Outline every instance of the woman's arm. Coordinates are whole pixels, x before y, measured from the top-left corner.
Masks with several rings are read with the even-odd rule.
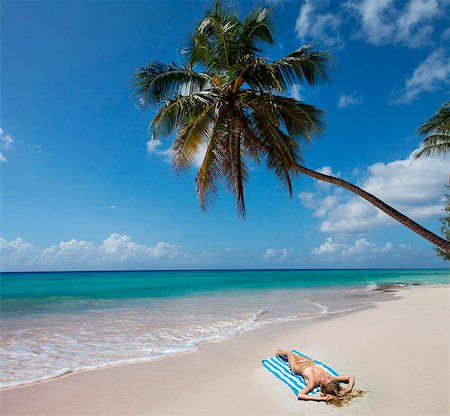
[[[347,375],[343,376],[340,376],[334,377],[335,380],[349,384],[347,385],[349,386],[345,389],[342,389],[341,391],[341,395],[345,395],[351,392],[355,383],[355,377],[352,375]]]
[[[298,400],[313,401],[328,401],[332,398],[327,396],[329,396],[330,395],[325,396],[313,395],[311,396],[307,394],[312,391],[315,387],[315,383],[308,383],[308,384],[303,390],[299,392],[297,396]]]

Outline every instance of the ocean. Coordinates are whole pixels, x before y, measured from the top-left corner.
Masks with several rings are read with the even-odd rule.
[[[1,317],[0,357],[0,387],[5,388],[55,377],[77,370],[98,368],[121,363],[148,361],[196,349],[200,343],[211,340],[222,340],[276,322],[301,319],[307,320],[369,307],[378,301],[392,299],[392,293],[386,289],[417,284],[450,284],[450,277],[448,269],[433,270],[241,270],[201,271],[141,271],[0,273]]]

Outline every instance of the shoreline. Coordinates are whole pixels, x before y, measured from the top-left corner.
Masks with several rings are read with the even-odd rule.
[[[281,325],[287,323],[297,322],[306,325],[312,325],[317,320],[326,320],[337,319],[345,316],[349,314],[356,313],[362,310],[374,308],[377,303],[401,300],[402,299],[394,296],[392,299],[375,300],[370,304],[346,310],[330,312],[325,315],[320,316],[285,318],[278,321],[266,322],[261,326],[244,330],[236,335],[232,335],[217,339],[212,339],[201,341],[192,349],[184,351],[176,352],[163,356],[152,358],[137,359],[132,361],[113,363],[91,368],[84,368],[67,371],[59,375],[51,376],[47,378],[11,386],[0,387],[0,393],[4,391],[23,388],[49,382],[68,377],[81,373],[96,371],[106,370],[110,368],[151,363],[166,360],[180,356],[201,352],[203,346],[210,343],[222,343],[239,337],[248,332],[259,331],[274,325]],[[404,288],[399,288],[396,290],[388,289],[383,293],[391,293],[395,295],[398,291]]]
[[[368,392],[365,396],[356,400],[343,410],[347,414],[382,415],[446,415],[450,398],[446,386],[450,379],[448,372],[448,316],[450,288],[447,284],[401,288],[393,297],[399,302],[381,301],[359,311],[323,317],[319,319],[283,322],[244,332],[236,337],[219,342],[209,341],[202,344],[199,350],[144,363],[122,364],[100,369],[80,371],[29,385],[7,388],[0,391],[0,407],[3,415],[144,415],[251,415],[326,414],[342,410],[320,403],[298,402],[287,387],[268,373],[261,365],[261,360],[270,357],[276,347],[299,348],[305,353],[329,365],[339,373],[349,372],[356,375],[356,387]],[[382,360],[386,367],[400,373],[402,380],[390,380],[377,365],[375,358]],[[421,379],[417,381],[417,370],[411,363],[422,355],[427,357],[427,366],[421,373]]]

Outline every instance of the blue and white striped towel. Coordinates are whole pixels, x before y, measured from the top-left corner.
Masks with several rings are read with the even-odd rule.
[[[288,385],[294,393],[296,395],[307,386],[302,376],[294,374],[291,371],[288,363],[279,357],[275,356],[273,357],[262,361],[263,366],[274,375]],[[338,374],[334,370],[322,363],[316,360],[313,360],[315,364],[320,366],[332,376],[337,376]],[[311,360],[311,358],[301,353],[297,350],[292,350],[295,354],[303,356]],[[316,387],[310,394],[314,394],[319,392],[320,388]]]

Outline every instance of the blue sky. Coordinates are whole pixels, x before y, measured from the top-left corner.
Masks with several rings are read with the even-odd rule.
[[[183,42],[203,13],[206,1],[3,1],[1,13],[2,60],[1,77],[0,163],[1,175],[1,248],[3,270],[41,270],[199,268],[295,268],[446,267],[426,241],[347,192],[303,177],[295,181],[292,201],[273,176],[260,167],[254,167],[246,192],[247,220],[236,218],[233,198],[223,188],[214,209],[205,214],[200,211],[193,186],[195,169],[178,178],[171,170],[166,153],[171,141],[148,146],[148,127],[153,111],[139,112],[132,100],[131,80],[134,70],[152,60],[178,61]],[[335,174],[368,190],[437,233],[449,170],[448,157],[414,160],[412,154],[421,144],[415,130],[448,99],[449,64],[448,59],[448,2],[439,0],[350,0],[339,2],[275,1],[276,45],[266,51],[270,60],[286,55],[306,42],[333,52],[337,60],[330,83],[314,88],[298,85],[289,94],[327,111],[326,133],[303,151],[306,166]],[[244,16],[256,2],[235,0],[234,5]]]

